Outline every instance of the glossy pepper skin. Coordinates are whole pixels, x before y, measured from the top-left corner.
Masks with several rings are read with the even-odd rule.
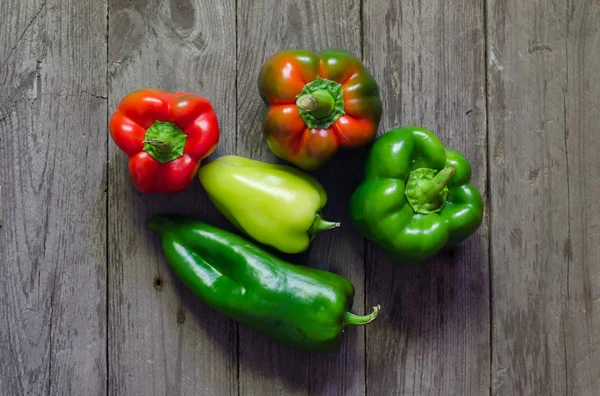
[[[176,193],[185,189],[196,174],[201,160],[211,154],[217,146],[219,138],[219,129],[217,117],[211,104],[206,98],[187,92],[170,93],[154,89],[143,89],[131,93],[124,97],[111,117],[109,127],[111,136],[117,146],[129,156],[129,172],[134,185],[141,193],[153,193],[157,192]]]
[[[444,147],[435,135],[421,127],[404,127],[389,131],[377,139],[368,153],[365,169],[365,179],[354,192],[350,201],[350,212],[353,223],[362,235],[373,242],[399,262],[409,264],[417,264],[440,251],[445,245],[457,243],[467,238],[477,230],[483,219],[483,202],[480,194],[474,186],[470,184],[471,168],[466,158],[457,151]]]
[[[267,106],[264,115],[264,133],[268,146],[275,155],[290,162],[300,168],[309,171],[320,167],[332,157],[340,147],[347,148],[360,148],[366,146],[375,138],[382,111],[382,105],[378,86],[375,80],[357,57],[342,49],[329,49],[316,53],[303,49],[291,49],[277,52],[263,64],[259,74],[258,83],[260,95]]]
[[[246,239],[200,221],[175,215],[163,215],[150,218],[146,225],[160,235],[165,256],[177,277],[195,294],[211,307],[233,319],[280,341],[300,349],[315,352],[328,352],[341,344],[344,328],[349,325],[364,325],[374,320],[378,313],[379,306],[368,316],[358,316],[349,312],[353,304],[354,287],[347,279],[326,271],[288,263],[268,253]]]
[[[307,249],[317,232],[337,227],[339,223],[326,221],[321,218],[320,212],[327,202],[327,195],[321,184],[312,176],[291,166],[272,164],[237,156],[230,155],[221,157],[201,167],[199,174],[199,178],[210,199],[221,213],[238,229],[255,240],[285,253],[298,253]]]

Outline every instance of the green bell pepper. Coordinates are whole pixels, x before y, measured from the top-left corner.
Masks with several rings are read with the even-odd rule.
[[[271,164],[242,157],[229,155],[217,159],[201,167],[199,171],[199,178],[210,199],[221,213],[238,229],[258,242],[271,246],[285,253],[298,253],[306,250],[317,232],[337,227],[341,223],[325,221],[319,215],[327,200],[326,192],[316,179],[307,173],[287,165]]]
[[[377,139],[368,153],[365,168],[365,179],[354,192],[350,201],[350,213],[353,223],[360,233],[398,261],[409,264],[417,264],[440,251],[445,245],[458,243],[473,234],[483,221],[483,202],[480,194],[474,186],[470,184],[471,168],[466,158],[457,151],[444,147],[437,137],[421,127],[404,127],[389,131]]]
[[[148,219],[147,226],[159,234],[166,259],[176,275],[190,290],[212,308],[235,320],[284,343],[300,349],[315,352],[327,352],[340,345],[345,326],[368,324],[375,319],[379,311],[378,305],[370,315],[360,316],[350,313],[354,295],[354,287],[347,279],[327,271],[288,263],[273,256],[244,238],[197,220],[175,215],[162,215]]]

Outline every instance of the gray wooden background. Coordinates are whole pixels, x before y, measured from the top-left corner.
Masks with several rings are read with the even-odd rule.
[[[314,1],[270,0],[0,0],[0,173],[2,221],[0,244],[0,394],[5,395],[522,395],[599,395],[600,385],[600,1],[596,0],[318,0]],[[380,85],[385,105],[380,133],[399,125],[422,125],[438,134],[443,142],[464,152],[473,165],[473,182],[484,195],[487,216],[478,233],[455,249],[448,249],[419,268],[403,268],[384,256],[352,228],[347,212],[348,197],[359,181],[359,153],[343,153],[316,174],[330,194],[325,216],[342,221],[342,229],[321,234],[308,252],[288,259],[346,275],[356,286],[355,312],[362,313],[378,302],[382,307],[381,317],[367,328],[349,328],[340,351],[325,355],[308,354],[280,345],[212,311],[190,294],[167,268],[156,237],[143,227],[150,214],[178,211],[232,229],[208,201],[197,181],[181,195],[148,197],[135,192],[129,180],[125,157],[108,137],[107,121],[123,96],[142,87],[193,91],[208,97],[218,110],[222,136],[214,157],[230,153],[274,162],[261,137],[257,75],[260,65],[278,49],[297,47],[319,50],[332,46],[343,47],[362,57]]]

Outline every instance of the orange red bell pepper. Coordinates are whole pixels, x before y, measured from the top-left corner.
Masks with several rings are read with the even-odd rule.
[[[331,158],[339,148],[361,148],[372,142],[375,137],[382,113],[382,105],[377,83],[359,59],[347,51],[339,49],[330,49],[317,53],[301,49],[279,51],[265,62],[260,71],[258,82],[260,95],[267,106],[264,119],[264,132],[268,146],[274,154],[305,170],[313,170],[321,166]]]

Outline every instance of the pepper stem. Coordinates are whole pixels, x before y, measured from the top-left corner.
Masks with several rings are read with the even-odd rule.
[[[312,242],[315,236],[318,232],[336,228],[340,226],[340,222],[333,222],[325,220],[321,217],[320,213],[317,213],[313,222],[308,232],[309,237]]]
[[[155,121],[146,131],[143,142],[143,150],[147,152],[151,157],[163,164],[175,160],[183,155],[187,137],[179,127],[173,123],[167,122]]]
[[[333,112],[335,108],[336,102],[333,96],[325,89],[319,89],[310,93],[304,94],[299,96],[296,101],[296,104],[299,110],[309,113],[316,118],[325,118],[330,116]]]
[[[370,323],[374,321],[378,315],[380,311],[380,305],[376,305],[378,306],[373,307],[373,311],[370,315],[360,316],[356,315],[349,312],[346,313],[344,322],[344,326],[349,325],[365,325]]]
[[[416,213],[425,214],[429,214],[439,212],[445,204],[448,194],[448,190],[447,186],[452,178],[455,174],[456,170],[455,166],[449,166],[439,171],[429,168],[419,168],[411,171],[405,189],[405,195],[408,202]]]
[[[335,123],[341,116],[345,114],[344,107],[344,93],[341,84],[335,81],[327,79],[317,76],[316,80],[307,83],[296,97],[296,107],[301,118],[309,129],[316,129],[314,128],[326,129]]]
[[[145,144],[148,144],[153,146],[158,150],[162,152],[169,152],[171,149],[171,145],[166,142],[162,142],[157,140],[151,139],[146,139],[142,142]]]
[[[422,194],[422,202],[428,202],[435,198],[447,185],[455,174],[456,170],[455,166],[450,166],[440,170],[434,178],[430,180],[430,184],[429,188],[425,189]]]

